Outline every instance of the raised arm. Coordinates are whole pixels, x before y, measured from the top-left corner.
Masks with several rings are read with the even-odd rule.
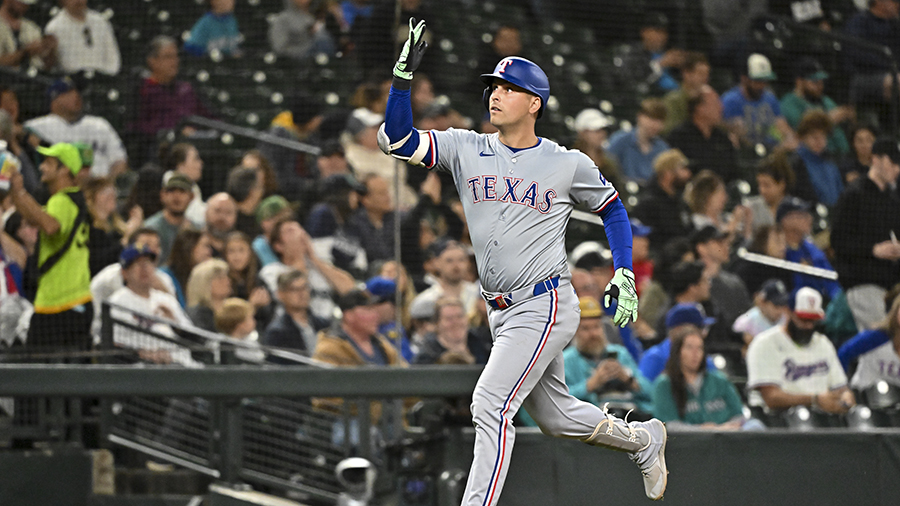
[[[405,44],[393,71],[393,79],[386,110],[385,122],[380,129],[378,135],[378,143],[383,152],[410,164],[429,168],[433,167],[436,162],[433,138],[426,132],[418,132],[413,126],[410,92],[413,71],[417,68],[428,45],[422,38],[425,28],[425,21],[419,21],[417,25],[414,17],[409,19],[409,37]]]

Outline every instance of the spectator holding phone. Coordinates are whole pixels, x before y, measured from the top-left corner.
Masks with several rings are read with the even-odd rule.
[[[651,408],[650,397],[650,385],[625,347],[608,342],[603,329],[603,321],[605,315],[598,301],[591,297],[580,297],[581,320],[575,335],[574,345],[564,351],[565,379],[571,393],[577,398],[599,406],[607,402],[616,402],[640,412],[649,413]]]

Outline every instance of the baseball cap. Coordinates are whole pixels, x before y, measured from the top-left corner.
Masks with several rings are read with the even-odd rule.
[[[808,287],[802,287],[793,295],[794,301],[793,306],[795,315],[801,319],[812,320],[821,320],[826,316],[822,306],[823,303],[821,294],[815,289]]]
[[[57,143],[48,148],[40,146],[36,148],[39,153],[45,156],[57,158],[62,164],[69,168],[73,175],[77,175],[81,170],[83,166],[82,157],[77,147],[69,143]]]
[[[631,229],[633,237],[647,237],[652,231],[652,227],[645,225],[638,219],[632,218],[630,221]]]
[[[759,292],[763,299],[776,305],[777,306],[789,306],[789,295],[785,285],[781,280],[775,279],[770,279],[763,284]]]
[[[612,265],[612,255],[610,251],[598,242],[594,241],[587,241],[580,244],[572,250],[570,257],[573,264],[577,268],[589,270],[596,267],[603,267]]]
[[[796,197],[789,197],[782,200],[776,211],[776,222],[780,222],[784,217],[793,212],[811,212],[811,206],[805,201]]]
[[[133,245],[127,245],[122,251],[120,255],[119,262],[123,269],[126,269],[132,265],[137,260],[142,257],[150,258],[152,261],[156,261],[157,257],[156,253],[146,246],[144,246],[140,249]]]
[[[692,324],[702,329],[715,323],[717,319],[706,316],[702,306],[692,303],[680,303],[671,308],[666,314],[665,321],[666,328],[669,329],[685,324]]]
[[[640,28],[646,28],[648,27],[653,28],[668,29],[669,24],[669,20],[667,16],[660,12],[653,11],[646,14],[642,20]]]
[[[807,57],[800,60],[797,65],[795,71],[795,77],[811,81],[818,81],[828,79],[829,75],[818,61],[813,58]]]
[[[409,307],[409,314],[412,319],[421,320],[433,320],[434,316],[435,301],[432,299],[420,297],[416,297],[411,303]]]
[[[76,142],[72,145],[77,148],[82,161],[83,167],[92,167],[94,160],[94,153],[93,148],[89,145],[85,143],[80,142]]]
[[[174,173],[166,180],[162,188],[162,189],[166,191],[178,189],[188,192],[193,192],[193,182],[186,175],[179,173]]]
[[[284,210],[290,208],[290,203],[283,197],[279,195],[273,195],[261,201],[257,209],[256,216],[257,222],[260,223],[275,216]]]
[[[346,127],[347,132],[354,136],[358,134],[367,128],[380,126],[384,121],[384,116],[374,112],[364,107],[361,107],[354,110],[348,119]]]
[[[588,108],[581,111],[576,117],[574,123],[574,129],[576,132],[589,131],[595,131],[610,127],[616,122],[610,117],[602,113],[599,109],[592,108]]]
[[[752,80],[773,81],[777,79],[776,75],[772,70],[772,66],[770,60],[764,55],[757,53],[749,55],[747,62],[747,76]]]
[[[692,246],[696,247],[696,245],[705,243],[710,241],[723,239],[728,237],[728,234],[720,230],[715,225],[706,225],[692,234],[690,239]]]
[[[336,174],[328,177],[320,182],[320,190],[322,195],[328,195],[336,193],[342,190],[350,190],[362,195],[367,194],[367,187],[361,183],[351,174]]]
[[[69,77],[63,77],[53,82],[47,90],[48,97],[51,102],[61,95],[73,90],[77,90],[77,87],[74,81]]]
[[[366,290],[380,302],[386,302],[393,301],[396,291],[396,283],[393,279],[377,276],[369,279],[366,283]]]
[[[600,318],[604,316],[604,313],[599,303],[595,298],[589,296],[579,297],[579,307],[581,311],[581,318]]]
[[[886,137],[878,138],[872,148],[872,152],[874,155],[887,156],[895,163],[900,163],[900,142],[894,139]]]
[[[366,306],[370,306],[378,303],[378,300],[364,291],[360,290],[353,290],[339,297],[338,301],[338,305],[341,310],[346,311],[359,307]]]

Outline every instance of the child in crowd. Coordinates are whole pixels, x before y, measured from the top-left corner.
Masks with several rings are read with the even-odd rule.
[[[776,325],[784,324],[789,313],[788,301],[789,297],[787,290],[783,282],[779,280],[771,279],[762,284],[761,290],[754,295],[754,306],[736,319],[732,327],[733,331],[742,335],[744,343],[743,352],[746,353],[746,348],[756,335]]]

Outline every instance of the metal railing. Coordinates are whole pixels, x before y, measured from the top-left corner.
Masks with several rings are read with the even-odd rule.
[[[141,315],[142,323],[160,323],[171,327],[173,334],[137,325],[123,307],[102,304],[100,343],[93,357],[97,364],[4,364],[0,369],[0,396],[12,396],[29,417],[16,417],[13,427],[0,428],[0,439],[18,438],[42,441],[82,441],[82,426],[98,425],[101,446],[117,446],[136,451],[155,462],[171,463],[226,482],[245,482],[287,492],[309,501],[334,501],[341,490],[334,473],[337,463],[349,456],[363,456],[386,470],[389,449],[406,436],[401,398],[411,395],[442,396],[450,392],[471,392],[480,369],[438,373],[433,369],[404,370],[400,377],[386,378],[379,368],[337,369],[296,353],[237,341],[195,328],[185,328],[152,316]],[[189,354],[192,360],[187,367],[184,360],[158,365],[142,360],[137,346],[146,351],[165,350],[173,356]],[[294,362],[297,366],[244,363],[238,358],[240,349],[262,351],[264,355]],[[341,397],[339,407],[328,409],[316,404],[315,397]],[[72,411],[74,406],[87,406],[84,413]]]

